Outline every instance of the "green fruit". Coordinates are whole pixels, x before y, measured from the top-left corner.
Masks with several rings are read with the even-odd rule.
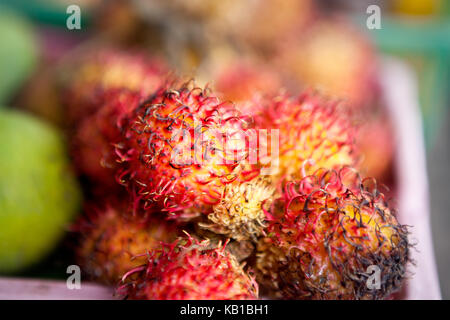
[[[76,180],[70,169],[70,165],[65,150],[64,142],[60,134],[52,128],[31,117],[19,112],[3,109],[0,113],[0,273],[9,273],[19,271],[37,262],[43,258],[56,246],[79,209],[81,194]]]
[[[38,57],[37,41],[31,25],[24,19],[11,11],[0,6],[0,73],[1,77],[0,82],[0,104],[8,101],[31,73],[36,65]]]

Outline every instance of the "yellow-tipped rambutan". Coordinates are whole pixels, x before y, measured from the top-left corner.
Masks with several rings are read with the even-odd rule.
[[[96,208],[92,205],[86,211],[86,216],[82,218],[75,228],[80,234],[80,241],[77,251],[78,260],[84,273],[88,274],[90,279],[108,284],[117,284],[125,272],[146,262],[144,257],[138,255],[149,252],[159,247],[161,241],[172,241],[177,238],[176,227],[167,222],[156,218],[144,219],[131,213],[132,209],[122,203],[115,201],[104,205],[103,209]]]
[[[259,241],[256,266],[258,282],[269,292],[277,297],[295,299],[381,299],[400,289],[406,274],[409,246],[406,227],[398,223],[393,211],[373,179],[361,180],[356,172],[349,168],[343,168],[339,172],[322,170],[297,182],[288,183],[281,198],[276,201],[270,212],[272,216],[267,229],[268,236]]]
[[[218,234],[222,234],[240,241],[249,239],[254,240],[264,233],[266,215],[265,212],[270,206],[275,190],[268,178],[261,177],[248,182],[228,184],[224,189],[223,194],[219,203],[213,206],[213,212],[208,215],[208,222],[200,223],[201,227],[212,231]]]
[[[118,288],[118,293],[130,299],[161,300],[219,300],[258,299],[258,286],[252,277],[246,273],[234,257],[225,249],[226,245],[211,245],[208,240],[202,241],[195,240],[190,237],[178,240],[171,244],[165,244],[159,249],[145,255],[147,263],[126,273],[123,278],[125,284]]]
[[[270,175],[275,184],[281,180],[288,180],[299,179],[313,173],[320,168],[334,169],[346,165],[354,165],[359,160],[354,140],[356,128],[347,117],[346,110],[336,103],[318,95],[306,92],[298,97],[280,96],[263,101],[263,106],[253,108],[257,112],[254,116],[255,126],[259,131],[259,163],[269,163],[269,165],[263,165],[265,174]]]

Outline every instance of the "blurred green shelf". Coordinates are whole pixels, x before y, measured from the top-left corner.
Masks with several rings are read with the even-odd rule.
[[[431,19],[384,16],[381,19],[381,29],[370,30],[366,28],[366,17],[355,17],[356,21],[373,39],[378,48],[383,52],[402,58],[412,66],[418,76],[419,86],[419,98],[423,117],[425,141],[428,149],[432,148],[450,103],[449,89],[450,85],[450,18],[444,16]]]
[[[38,23],[62,27],[66,28],[66,20],[68,16],[65,9],[72,3],[53,0],[0,0],[0,6],[3,5],[15,10],[19,11],[33,21]],[[91,13],[89,9],[81,6],[82,22],[83,29],[89,27],[91,20]],[[75,0],[73,4],[78,4]]]

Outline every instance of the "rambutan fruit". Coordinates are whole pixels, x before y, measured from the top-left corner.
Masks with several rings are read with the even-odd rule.
[[[345,100],[350,107],[359,108],[371,103],[376,92],[376,60],[374,50],[368,39],[357,30],[342,19],[330,19],[317,22],[301,36],[291,41],[287,41],[279,51],[278,63],[289,79],[297,80],[291,86],[298,89],[299,85],[316,88],[333,97]]]
[[[79,174],[87,178],[90,184],[90,189],[101,194],[109,193],[114,189],[121,188],[115,179],[115,175],[118,165],[115,154],[115,144],[121,142],[121,123],[124,117],[135,108],[138,106],[142,98],[140,94],[126,89],[110,89],[102,92],[97,112],[83,119],[79,125],[74,130],[74,134],[71,140],[71,154],[76,168]]]
[[[259,162],[264,164],[269,162],[270,166],[264,165],[265,174],[270,176],[275,183],[284,180],[290,180],[302,178],[313,173],[320,168],[335,169],[345,165],[354,165],[358,160],[358,155],[354,140],[356,128],[347,117],[347,111],[338,104],[318,95],[306,92],[298,97],[291,97],[284,95],[262,101],[262,107],[255,107],[254,124],[260,133],[259,142]]]
[[[406,276],[406,267],[410,245],[408,241],[408,232],[406,227],[398,223],[393,210],[378,187],[374,179],[361,179],[353,169],[346,167],[337,172],[322,170],[299,181],[287,184],[281,198],[275,201],[270,212],[270,217],[267,229],[268,236],[261,239],[258,245],[256,268],[258,282],[273,296],[290,299],[381,299],[400,289]]]
[[[144,208],[156,205],[168,213],[168,218],[192,218],[220,201],[225,185],[238,179],[244,181],[250,178],[251,172],[243,172],[239,163],[247,156],[242,136],[246,124],[232,104],[220,102],[205,89],[195,88],[190,83],[161,89],[149,98],[129,116],[124,125],[124,142],[115,146],[122,166],[119,176],[123,184],[127,186],[131,192],[141,198]]]
[[[109,203],[102,209],[95,208],[94,205],[87,207],[86,214],[74,228],[80,232],[80,243],[77,249],[78,260],[84,272],[93,280],[108,284],[117,284],[125,272],[146,262],[145,258],[137,255],[149,252],[159,247],[161,241],[172,241],[176,239],[177,235],[175,226],[170,224],[166,221],[155,218],[150,219],[132,215],[129,207],[121,203]]]
[[[147,260],[146,264],[133,269],[126,273],[123,277],[124,284],[118,288],[118,294],[130,299],[153,300],[241,300],[258,299],[258,285],[251,276],[244,271],[243,266],[238,263],[234,256],[226,250],[226,245],[211,245],[208,240],[198,241],[189,236],[184,239],[179,239],[171,244],[164,244],[161,248],[144,255]]]
[[[167,67],[163,60],[156,58],[151,58],[142,53],[136,52],[129,52],[107,48],[99,50],[95,47],[94,49],[86,50],[71,57],[62,65],[59,74],[62,90],[63,103],[67,110],[68,119],[71,124],[78,124],[81,120],[97,111],[99,103],[101,104],[103,91],[109,89],[114,89],[125,88],[134,91],[148,93],[153,92],[163,84],[169,72]]]
[[[218,234],[222,234],[235,239],[239,241],[251,239],[256,241],[257,237],[264,233],[266,215],[264,211],[269,208],[276,189],[272,185],[270,180],[264,177],[260,177],[249,182],[239,183],[233,183],[226,185],[219,203],[213,206],[213,212],[208,215],[208,222],[200,223],[201,227],[212,231]]]

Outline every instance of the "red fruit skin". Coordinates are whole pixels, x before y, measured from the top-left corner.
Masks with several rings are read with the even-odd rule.
[[[246,124],[232,104],[223,103],[200,88],[189,88],[187,84],[179,87],[163,88],[149,98],[123,122],[124,141],[116,146],[116,153],[119,157],[118,161],[123,164],[119,173],[120,179],[137,198],[141,198],[144,207],[158,206],[168,213],[168,218],[188,218],[197,215],[219,201],[225,185],[237,179],[247,179],[246,173],[238,166],[245,157],[245,148],[239,141],[235,146],[232,139],[243,141],[238,137]],[[226,141],[232,142],[226,147]]]
[[[118,166],[115,153],[115,147],[122,139],[122,131],[121,133],[122,122],[129,112],[137,108],[142,98],[140,94],[126,89],[109,89],[102,93],[97,112],[85,118],[75,130],[71,143],[71,153],[74,163],[76,169],[79,174],[87,178],[91,185],[90,188],[96,194],[102,194],[109,193],[114,190],[122,189],[116,180],[115,176]]]
[[[128,51],[128,52],[113,48],[99,49],[97,48],[84,51],[79,54],[69,58],[61,68],[60,73],[60,78],[63,105],[67,110],[67,120],[71,126],[77,125],[85,118],[91,115],[97,111],[103,100],[104,90],[125,88],[133,91],[142,92],[148,94],[153,92],[159,88],[165,81],[169,73],[167,65],[163,60],[153,57],[149,57],[143,53],[139,52]]]
[[[267,145],[272,138],[273,134],[278,133],[278,165],[271,170],[271,177],[276,181],[300,179],[315,172],[319,168],[337,169],[345,165],[353,166],[359,162],[358,150],[355,144],[355,137],[357,133],[357,128],[349,118],[347,109],[337,102],[312,92],[306,91],[299,96],[282,95],[257,101],[253,100],[256,104],[253,108],[254,129],[268,129],[266,138],[260,140],[260,149],[268,151],[267,158],[274,157],[272,150],[277,150],[271,145]],[[261,162],[266,163],[269,159],[260,158]]]
[[[211,246],[209,240],[199,241],[195,240],[189,236],[186,240],[178,240],[171,244],[162,244],[161,248],[153,251],[147,255],[147,263],[126,273],[123,278],[124,284],[118,288],[118,294],[129,299],[150,300],[251,300],[258,299],[258,286],[254,279],[245,272],[234,257],[225,249],[226,245]]]

